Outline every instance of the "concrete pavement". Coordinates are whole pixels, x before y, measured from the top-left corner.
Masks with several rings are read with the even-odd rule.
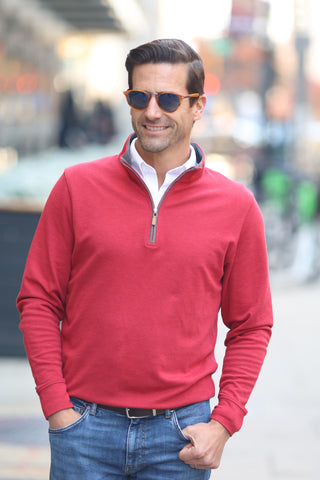
[[[320,464],[320,401],[318,340],[320,332],[319,313],[320,299],[320,281],[300,286],[275,280],[272,284],[275,319],[275,325],[272,339],[263,369],[253,394],[248,404],[248,413],[241,431],[233,436],[226,447],[220,468],[211,475],[216,480],[315,480],[319,478]],[[34,389],[33,381],[27,362],[23,360],[1,359],[0,364],[1,392],[0,397],[0,480],[48,480],[49,454],[46,422],[42,416],[39,402]],[[218,357],[222,358],[223,350],[221,343],[217,351]],[[224,334],[224,327],[221,325],[220,339]]]

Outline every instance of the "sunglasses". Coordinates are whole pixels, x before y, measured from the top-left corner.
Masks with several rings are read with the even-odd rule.
[[[178,109],[183,99],[193,97],[195,98],[200,96],[199,92],[183,96],[178,94],[167,92],[150,92],[130,89],[123,92],[126,97],[128,104],[133,108],[137,110],[141,110],[145,109],[148,105],[153,94],[156,98],[156,100],[159,107],[166,112],[172,113]]]

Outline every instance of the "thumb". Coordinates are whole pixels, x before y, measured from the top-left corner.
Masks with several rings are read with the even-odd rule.
[[[194,447],[193,447],[192,443],[189,443],[180,450],[179,455],[179,459],[185,462],[187,462],[193,457],[192,452]]]
[[[191,444],[190,446],[194,446],[195,444],[195,439],[193,435],[192,434],[192,427],[188,426],[182,430],[182,433],[189,439]]]
[[[185,461],[187,461],[193,458],[194,442],[194,440],[188,430],[188,427],[182,430],[182,431],[185,436],[190,440],[190,443],[184,446],[180,452],[179,451],[179,456],[180,460]]]

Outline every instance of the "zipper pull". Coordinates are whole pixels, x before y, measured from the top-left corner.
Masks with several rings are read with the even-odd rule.
[[[156,239],[157,223],[157,210],[156,207],[153,211],[152,219],[151,222],[151,226],[149,242],[152,244],[154,244]]]
[[[157,210],[154,210],[153,212],[152,223],[153,228],[156,224],[157,216]]]

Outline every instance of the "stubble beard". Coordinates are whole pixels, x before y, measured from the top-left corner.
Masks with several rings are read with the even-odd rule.
[[[146,139],[142,136],[138,136],[140,144],[143,149],[144,150],[151,153],[159,153],[165,150],[170,145],[170,141],[168,138],[160,140],[150,140]]]
[[[132,121],[133,128],[138,138],[140,145],[144,151],[151,153],[158,153],[162,152],[168,148],[171,144],[172,140],[172,126],[168,125],[165,136],[164,134],[161,138],[149,138],[148,133],[143,125],[140,125]]]

